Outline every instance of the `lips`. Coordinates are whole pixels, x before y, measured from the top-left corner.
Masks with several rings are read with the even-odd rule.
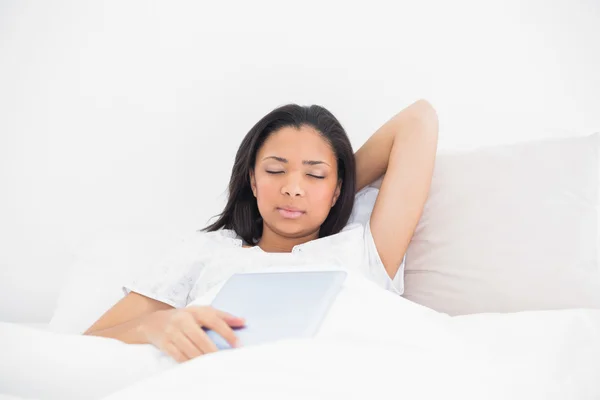
[[[283,208],[279,208],[277,209],[281,216],[287,219],[295,219],[301,217],[304,213],[304,211],[295,208],[289,207],[285,207]]]

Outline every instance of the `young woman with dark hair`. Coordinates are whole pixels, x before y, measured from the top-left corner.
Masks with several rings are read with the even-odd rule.
[[[147,274],[124,286],[126,295],[83,334],[115,338],[127,343],[150,343],[180,362],[218,350],[201,327],[212,329],[234,346],[238,345],[233,328],[244,326],[245,320],[208,306],[187,305],[223,284],[226,279],[236,272],[261,271],[272,267],[291,266],[301,269],[313,265],[331,265],[360,274],[385,289],[402,295],[405,253],[422,212],[429,191],[437,148],[438,124],[436,112],[426,100],[419,100],[396,114],[377,130],[355,154],[345,130],[332,113],[320,106],[285,105],[270,112],[252,127],[240,144],[231,173],[228,202],[216,221],[187,239],[165,260]],[[355,200],[364,195],[376,198],[371,212],[365,217],[354,209]],[[384,176],[379,190],[367,186]]]

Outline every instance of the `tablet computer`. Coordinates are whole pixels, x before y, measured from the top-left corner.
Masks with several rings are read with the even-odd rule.
[[[311,337],[316,333],[334,300],[341,289],[347,273],[343,271],[295,271],[291,272],[266,272],[233,274],[226,282],[217,294],[211,304],[212,307],[245,319],[245,327],[235,328],[235,332],[243,346],[262,344],[290,338],[304,338]],[[207,334],[220,350],[232,348],[220,335],[213,331],[205,328]]]

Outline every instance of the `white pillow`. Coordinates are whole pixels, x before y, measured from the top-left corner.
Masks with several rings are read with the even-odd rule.
[[[404,296],[412,301],[451,315],[485,312],[510,312],[526,310],[583,307],[600,308],[600,282],[598,222],[598,181],[600,134],[590,136],[541,140],[508,145],[488,147],[465,152],[438,155],[429,196],[406,255]]]
[[[61,289],[55,310],[48,327],[51,331],[70,333],[83,333],[106,311],[123,297],[122,284],[134,274],[152,265],[183,239],[183,235],[167,229],[149,229],[147,230],[138,230],[107,232],[100,232],[80,245],[77,251],[76,260],[70,269],[66,281]]]

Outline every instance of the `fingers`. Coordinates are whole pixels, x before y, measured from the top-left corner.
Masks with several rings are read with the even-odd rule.
[[[215,318],[210,320],[209,322],[204,325],[208,328],[213,330],[226,340],[232,347],[238,347],[238,339],[235,334],[231,327],[222,319],[215,316]]]
[[[181,363],[187,360],[188,359],[177,347],[173,342],[169,342],[164,345],[163,350],[165,352],[179,363]]]
[[[208,336],[190,316],[189,322],[182,325],[179,330],[175,331],[169,335],[168,341],[163,350],[166,352],[178,362],[187,361],[205,354],[212,353],[218,351],[217,347]]]
[[[188,321],[182,324],[178,330],[171,331],[167,344],[164,346],[164,350],[178,362],[186,361],[195,358],[204,354],[212,353],[218,351],[217,347],[207,335],[190,316]]]
[[[190,307],[190,310],[194,315],[199,324],[214,331],[222,337],[233,347],[238,347],[239,344],[236,335],[229,325],[236,327],[243,326],[245,322],[242,318],[236,317],[222,311],[213,309],[212,307],[200,307],[196,308]]]
[[[181,353],[185,356],[186,360],[194,358],[204,354],[204,351],[202,350],[186,336],[183,331],[180,331],[171,339],[173,343]]]
[[[164,330],[164,339],[161,346],[163,350],[178,362],[183,362],[208,353],[218,352],[218,347],[201,327],[205,327],[212,330],[223,338],[233,347],[239,347],[239,342],[232,328],[244,326],[245,320],[228,313],[209,307],[191,307],[175,312]]]
[[[212,341],[208,335],[202,330],[195,320],[191,319],[190,323],[186,324],[182,327],[182,331],[189,341],[197,347],[201,352],[206,354],[218,351],[217,347]]]
[[[234,316],[230,314],[223,311],[217,310],[216,309],[217,316],[218,316],[224,320],[229,326],[236,327],[241,327],[245,325],[245,319],[241,317]]]

